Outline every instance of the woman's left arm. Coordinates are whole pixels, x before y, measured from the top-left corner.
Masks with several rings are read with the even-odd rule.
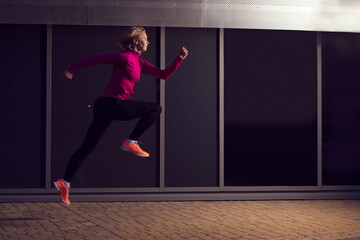
[[[123,57],[122,57],[120,52],[115,52],[111,53],[102,53],[91,56],[80,60],[74,63],[69,66],[64,74],[65,78],[71,79],[73,74],[77,71],[84,68],[92,66],[98,64],[116,64],[120,65],[123,61]]]
[[[153,65],[147,61],[146,60],[142,60],[142,72],[161,79],[167,80],[177,69],[182,62],[187,56],[188,52],[186,48],[182,47],[179,52],[179,53],[170,65],[166,68],[165,69],[161,69]]]

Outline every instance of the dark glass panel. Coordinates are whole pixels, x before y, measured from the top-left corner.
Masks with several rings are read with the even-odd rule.
[[[53,26],[53,58],[52,121],[52,177],[55,179],[63,176],[68,160],[81,144],[92,119],[92,106],[95,101],[103,92],[110,78],[112,69],[112,65],[98,65],[80,70],[74,74],[74,78],[70,81],[62,78],[63,71],[72,63],[83,58],[100,53],[121,51],[116,42],[128,27],[82,26]],[[123,140],[128,138],[138,120],[129,121],[114,121],[104,135],[96,149],[89,156],[74,177],[71,186],[78,187],[97,188],[108,187],[159,187],[158,129],[156,124],[147,131],[140,140],[144,143],[143,149],[150,153],[150,158],[140,158],[119,149]],[[157,87],[158,83],[155,78],[143,74],[134,89],[135,94],[130,99],[156,102],[158,97]],[[158,28],[146,28],[148,37],[151,43],[147,52],[143,54],[143,58],[158,66]]]
[[[1,77],[0,100],[0,136],[0,188],[36,188],[45,187],[45,134],[46,74],[46,27],[38,25],[0,25],[0,32],[1,36],[0,40],[1,62],[0,73]]]
[[[323,115],[323,185],[360,185],[360,80],[360,34],[350,33],[322,33],[322,62],[323,70],[322,75],[323,95],[323,105],[322,109]]]
[[[166,110],[165,173],[165,187],[197,187],[218,186],[218,85],[218,31],[214,29],[166,28],[166,61],[167,65],[173,61],[181,46],[186,46],[189,51],[189,55],[182,64],[174,75],[166,81]]]
[[[224,141],[225,145],[225,186],[282,186],[317,185],[317,106],[316,33],[312,32],[289,31],[235,30],[227,29],[225,33],[225,137]]]

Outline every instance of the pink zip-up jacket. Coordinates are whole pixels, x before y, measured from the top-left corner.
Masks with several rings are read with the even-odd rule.
[[[123,100],[128,100],[134,94],[133,90],[134,84],[140,80],[140,73],[144,73],[160,79],[167,80],[176,70],[183,61],[181,57],[177,56],[169,66],[163,70],[153,65],[144,59],[140,58],[141,54],[132,50],[128,50],[123,52],[118,52],[103,54],[98,54],[78,61],[68,67],[67,71],[72,74],[76,71],[83,68],[97,64],[113,64],[113,69],[111,78],[102,96],[103,97],[108,97],[119,98]]]

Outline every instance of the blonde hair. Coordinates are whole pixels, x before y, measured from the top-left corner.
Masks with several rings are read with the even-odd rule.
[[[145,32],[145,28],[143,27],[131,27],[129,30],[129,32],[125,34],[118,40],[118,44],[121,49],[123,50],[127,50],[131,49],[131,46],[133,42],[133,40],[135,40],[139,38],[141,33]]]

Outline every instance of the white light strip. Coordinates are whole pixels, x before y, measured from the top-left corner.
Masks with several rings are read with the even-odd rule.
[[[47,24],[102,25],[117,26],[129,26],[136,25],[170,27],[195,27],[218,28],[232,28],[288,30],[329,31],[360,32],[360,0],[241,0],[205,0],[201,1],[179,0],[146,1],[140,0],[117,1],[111,0],[91,0],[83,1],[61,0],[39,0],[35,1],[21,0],[0,0],[0,23]]]

